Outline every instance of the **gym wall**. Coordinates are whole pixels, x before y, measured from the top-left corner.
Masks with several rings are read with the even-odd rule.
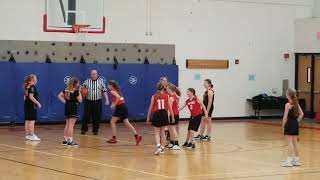
[[[179,86],[183,93],[182,100],[186,100],[186,88],[191,87],[196,88],[197,94],[201,97],[204,90],[202,81],[207,78],[212,79],[216,90],[216,95],[214,117],[231,117],[248,116],[252,114],[251,107],[245,100],[262,92],[272,95],[281,95],[282,79],[288,79],[290,88],[294,86],[294,23],[296,19],[311,17],[312,11],[312,0],[303,1],[293,0],[251,0],[241,1],[189,0],[171,0],[151,1],[151,13],[146,14],[146,0],[125,0],[119,1],[105,0],[105,15],[107,19],[107,33],[103,35],[91,34],[86,37],[87,42],[161,44],[175,44],[175,55],[179,68]],[[0,12],[0,20],[4,25],[0,32],[0,39],[5,40],[57,41],[78,41],[74,34],[52,33],[42,32],[42,19],[44,8],[44,1],[38,0],[23,1],[19,0],[7,0],[1,3],[3,8]],[[229,70],[190,70],[185,68],[185,62],[186,58],[194,58],[229,59]],[[255,81],[248,81],[249,74],[257,76]],[[289,53],[290,57],[286,62],[283,58],[283,53]],[[189,113],[186,110],[182,112],[181,117],[188,117]],[[241,60],[239,65],[234,64],[235,59]],[[272,89],[279,89],[276,93],[272,94]]]

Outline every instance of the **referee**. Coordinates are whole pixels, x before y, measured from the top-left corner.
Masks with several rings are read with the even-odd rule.
[[[93,135],[98,135],[99,125],[101,120],[102,108],[102,94],[104,95],[105,99],[105,104],[108,105],[109,103],[106,86],[103,80],[102,79],[98,79],[98,74],[97,70],[92,70],[90,75],[90,79],[85,80],[83,86],[88,89],[88,95],[85,100],[84,103],[84,114],[82,122],[81,133],[83,135],[85,135],[88,130],[88,123],[91,117],[92,118],[93,130],[92,128]]]

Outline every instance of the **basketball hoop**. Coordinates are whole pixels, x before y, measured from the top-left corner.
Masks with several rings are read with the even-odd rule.
[[[77,34],[78,33],[86,33],[86,31],[81,29],[89,27],[91,26],[87,24],[73,24],[72,27],[72,31]]]
[[[85,42],[86,38],[86,34],[88,31],[82,29],[89,27],[91,26],[87,24],[73,24],[72,26],[72,30],[75,34],[77,38],[78,42],[79,41]]]

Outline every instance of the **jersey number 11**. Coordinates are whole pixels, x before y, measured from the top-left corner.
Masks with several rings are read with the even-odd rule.
[[[161,109],[165,109],[164,104],[165,100],[164,102],[164,99],[159,99],[157,100],[158,104],[158,109],[160,110]]]

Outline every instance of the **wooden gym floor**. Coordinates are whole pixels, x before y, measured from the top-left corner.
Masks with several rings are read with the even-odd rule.
[[[113,180],[124,179],[134,179],[138,180],[151,179],[155,180],[166,179],[201,179],[224,180],[232,179],[253,180],[318,180],[320,176],[320,126],[316,124],[304,124],[302,129],[300,138],[302,167],[286,168],[280,167],[281,161],[285,159],[286,142],[281,134],[281,129],[278,122],[258,121],[240,121],[214,121],[214,139],[211,143],[205,142],[197,142],[195,151],[186,150],[174,151],[166,151],[166,154],[157,157],[153,155],[154,149],[153,128],[142,123],[135,123],[136,128],[143,134],[144,138],[141,146],[134,146],[133,138],[126,128],[120,125],[119,130],[120,143],[113,145],[109,145],[105,141],[110,132],[109,125],[102,124],[99,136],[86,135],[81,137],[77,129],[75,139],[81,145],[79,149],[68,148],[60,145],[63,126],[59,125],[51,126],[37,126],[37,134],[44,140],[40,143],[28,142],[23,139],[24,134],[22,126],[10,128],[6,127],[0,127],[0,179],[52,180],[87,179],[109,179]],[[180,125],[180,143],[182,144],[186,133],[187,123],[183,121]]]

